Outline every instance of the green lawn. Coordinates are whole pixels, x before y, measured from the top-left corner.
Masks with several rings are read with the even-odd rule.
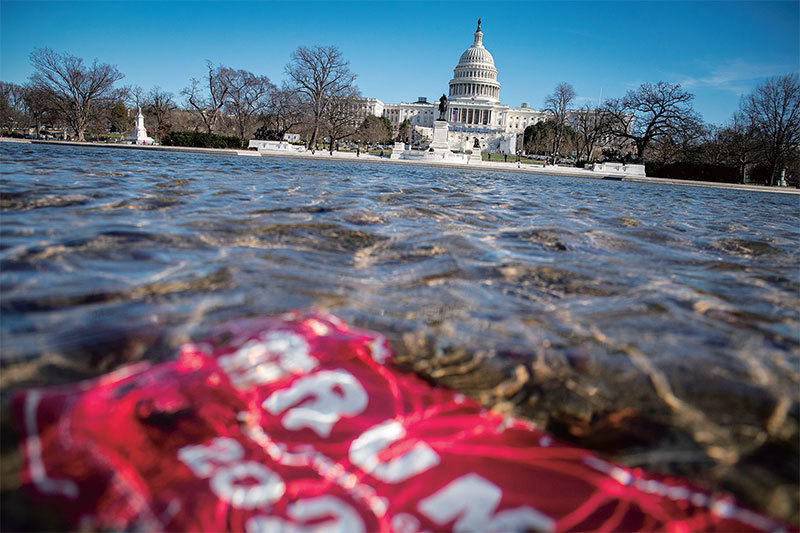
[[[492,154],[482,153],[482,160],[485,161],[502,162],[506,161],[503,155],[497,154]],[[524,157],[519,160],[523,164],[531,164],[542,165],[543,161],[539,160],[524,158]],[[516,162],[516,156],[508,155],[507,162],[511,163]]]

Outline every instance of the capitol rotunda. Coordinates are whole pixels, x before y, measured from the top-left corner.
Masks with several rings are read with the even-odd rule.
[[[386,117],[396,126],[406,120],[419,131],[431,128],[435,119],[447,120],[449,132],[448,141],[453,150],[474,150],[476,140],[482,151],[512,153],[516,152],[517,138],[528,126],[547,119],[547,113],[533,109],[524,103],[518,108],[510,108],[500,102],[500,85],[493,55],[483,46],[483,35],[479,18],[472,45],[462,53],[450,79],[446,116],[441,117],[435,105],[422,98],[412,103],[386,104],[376,99],[369,99],[372,113],[381,114]]]
[[[450,143],[453,148],[472,148],[476,139],[482,150],[487,151],[513,153],[516,149],[516,135],[519,131],[520,114],[524,116],[522,130],[528,125],[544,118],[544,114],[531,109],[524,103],[522,109],[512,110],[500,103],[500,84],[497,80],[498,74],[492,54],[483,46],[483,35],[479,18],[472,45],[463,52],[454,70],[453,78],[449,81],[449,89],[447,118],[450,134]]]
[[[489,130],[500,125],[501,112],[507,108],[500,106],[499,94],[500,84],[497,80],[497,72],[492,55],[482,44],[483,35],[481,31],[479,18],[478,27],[474,35],[474,43],[461,56],[454,70],[453,78],[449,81],[449,103],[447,120],[453,124],[480,126],[485,126]]]

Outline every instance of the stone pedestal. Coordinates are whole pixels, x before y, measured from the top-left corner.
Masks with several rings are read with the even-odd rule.
[[[603,163],[595,164],[593,170],[597,172],[622,174],[645,177],[645,166],[637,164],[627,164],[615,162],[605,162]]]
[[[449,127],[447,122],[442,120],[435,120],[433,128],[433,139],[430,145],[429,150],[435,153],[445,151],[449,153],[450,149],[448,142],[448,133]]]
[[[304,146],[300,145],[293,145],[285,141],[252,140],[250,140],[249,143],[248,148],[256,148],[261,153],[288,152],[292,153],[299,152],[305,152],[306,150]]]
[[[393,146],[391,154],[390,159],[400,159],[401,155],[405,150],[405,144],[401,142],[395,142]]]

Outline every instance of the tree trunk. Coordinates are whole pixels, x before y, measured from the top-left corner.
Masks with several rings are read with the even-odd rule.
[[[551,156],[553,160],[553,164],[556,164],[558,153],[560,146],[560,142],[561,132],[557,129],[555,135],[552,154]]]
[[[245,126],[244,124],[241,120],[239,124],[240,139],[242,147],[244,147],[245,135]]]
[[[777,170],[777,165],[775,161],[771,161],[769,167],[769,181],[768,185],[773,186],[775,182],[775,174]]]
[[[317,140],[318,132],[319,127],[317,122],[315,122],[314,127],[312,131],[311,139],[309,143],[309,148],[313,150],[315,149]]]
[[[205,111],[201,111],[200,114],[205,126],[207,129],[207,133],[210,134],[212,133],[212,119],[211,117],[207,117]]]
[[[636,145],[637,153],[636,162],[640,164],[644,164],[644,152],[646,145],[646,144],[642,142],[636,141]]]
[[[76,136],[76,141],[85,142],[85,138],[84,134],[86,126],[86,122],[81,119],[83,117],[77,117],[73,125],[73,129],[75,130]]]

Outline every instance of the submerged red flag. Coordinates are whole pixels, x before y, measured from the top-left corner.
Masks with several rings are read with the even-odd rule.
[[[610,463],[585,450],[559,443],[527,422],[482,409],[476,402],[398,370],[391,362],[391,351],[382,335],[350,328],[336,317],[319,312],[290,313],[275,319],[251,319],[224,324],[205,342],[184,345],[176,361],[155,365],[140,363],[78,386],[27,391],[15,400],[14,409],[24,429],[24,483],[78,527],[183,531],[307,532],[436,531],[618,530],[721,531],[781,529],[774,521],[738,506],[730,497],[708,494],[679,479],[652,475]]]

